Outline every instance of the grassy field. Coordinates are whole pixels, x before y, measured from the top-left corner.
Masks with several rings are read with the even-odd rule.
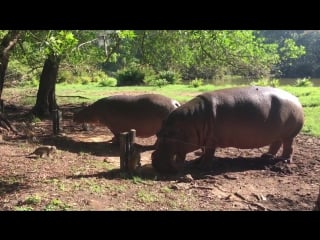
[[[231,87],[231,85],[220,86],[208,85],[204,85],[197,88],[191,87],[188,85],[169,85],[161,88],[157,87],[149,86],[116,87],[103,87],[92,84],[88,85],[76,84],[57,84],[56,88],[56,92],[58,104],[79,103],[84,102],[91,103],[103,97],[117,94],[128,93],[135,93],[140,94],[153,92],[154,93],[158,93],[175,99],[182,103],[187,101],[198,94],[207,91]],[[305,123],[302,131],[305,133],[320,137],[320,127],[319,123],[320,119],[320,87],[304,87],[282,86],[280,88],[285,90],[293,94],[299,98],[304,108],[305,116]],[[18,88],[5,88],[3,92],[3,100],[12,101],[12,96],[14,96],[16,101],[20,104],[34,106],[37,92],[37,87],[22,87]]]

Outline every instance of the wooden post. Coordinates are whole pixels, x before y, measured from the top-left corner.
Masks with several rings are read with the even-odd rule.
[[[128,132],[123,132],[121,133],[120,134],[120,170],[126,170],[127,168],[128,151],[127,146],[128,146],[127,142],[128,136]]]
[[[129,133],[129,143],[128,160],[128,169],[129,171],[133,171],[138,166],[140,166],[140,153],[138,153],[136,147],[135,143],[136,131],[135,129],[131,129]]]
[[[135,144],[136,130],[135,129],[131,129],[130,132],[124,132],[120,133],[120,170],[123,170],[127,172],[130,171],[131,171],[137,166],[132,167],[131,165],[134,164],[133,162],[129,163],[129,161],[136,161],[136,159],[132,159],[132,154],[134,151]],[[130,165],[131,167],[128,166]]]
[[[59,117],[59,113],[58,109],[53,109],[52,112],[52,116],[53,134],[56,135],[59,133],[59,124],[60,120]]]
[[[59,124],[58,128],[60,132],[62,129],[63,131],[62,120],[63,122],[62,112],[63,111],[59,110],[58,111],[59,120],[58,118]]]
[[[132,146],[135,142],[136,132],[136,130],[135,129],[131,129],[129,135],[129,141]]]
[[[0,112],[3,113],[4,113],[4,100],[1,99],[0,102]]]
[[[128,159],[131,159],[131,153],[132,153],[134,149],[133,149],[134,147],[136,134],[136,130],[135,129],[131,129],[129,133],[129,135],[128,139],[129,137],[128,141],[129,139],[128,143],[129,147],[128,152]]]

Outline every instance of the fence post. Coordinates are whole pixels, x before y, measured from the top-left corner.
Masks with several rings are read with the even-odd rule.
[[[141,166],[140,160],[141,158],[140,152],[136,148],[135,139],[136,135],[136,131],[135,129],[131,129],[129,135],[129,141],[128,166],[128,170],[131,172],[135,170],[137,166]]]
[[[127,170],[127,166],[128,152],[128,146],[127,142],[128,138],[128,132],[124,132],[120,133],[120,170]]]
[[[59,113],[58,109],[53,109],[52,112],[52,116],[53,134],[56,135],[59,133],[59,124],[60,122]]]

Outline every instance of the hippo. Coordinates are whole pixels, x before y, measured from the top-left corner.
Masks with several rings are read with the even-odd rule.
[[[130,131],[130,129],[136,129],[136,136],[142,138],[147,138],[156,134],[159,130],[164,119],[166,119],[170,112],[180,106],[180,102],[159,94],[144,94],[142,95],[116,95],[107,97],[100,99],[76,113],[73,115],[73,121],[77,123],[100,123],[107,126],[114,135],[113,142],[119,143],[119,134],[122,132]]]
[[[209,166],[212,161],[216,148],[221,148],[232,147],[243,149],[259,148],[270,144],[268,152],[263,154],[262,157],[274,157],[283,144],[282,161],[292,162],[293,152],[293,142],[295,137],[303,127],[304,119],[303,109],[297,97],[285,91],[270,87],[244,86],[218,90],[204,93],[195,97],[172,112],[164,122],[160,130],[157,134],[156,149],[152,154],[152,165],[158,172],[169,173],[176,173],[182,170],[187,152],[188,153],[201,148],[203,151],[199,159],[200,166]]]

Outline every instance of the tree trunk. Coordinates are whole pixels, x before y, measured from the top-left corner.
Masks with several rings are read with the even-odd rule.
[[[49,55],[45,61],[43,69],[40,78],[40,82],[38,91],[37,96],[36,103],[32,111],[36,116],[40,117],[49,117],[53,109],[59,108],[58,107],[56,100],[55,92],[55,88],[60,61],[59,57],[53,55]]]
[[[5,76],[9,60],[9,54],[10,50],[12,50],[16,44],[20,35],[20,31],[18,30],[9,30],[6,36],[4,36],[0,44],[0,99],[1,99],[4,83]]]

